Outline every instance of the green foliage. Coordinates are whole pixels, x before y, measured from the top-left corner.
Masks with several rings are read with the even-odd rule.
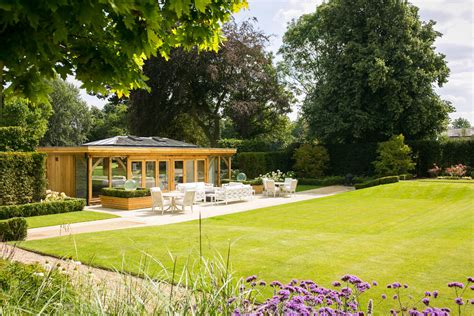
[[[64,213],[71,212],[82,211],[86,204],[85,199],[69,198],[61,201],[43,202],[38,202],[25,204],[13,205],[0,206],[0,219],[6,219],[16,217],[26,217],[43,215]]]
[[[92,141],[99,140],[115,136],[128,135],[128,125],[127,118],[128,113],[127,102],[123,103],[119,102],[115,103],[109,102],[101,109],[93,106],[90,111],[91,119],[91,128],[87,136],[88,141]]]
[[[32,134],[31,130],[25,128],[20,126],[8,126],[4,127],[0,127],[0,151],[34,151],[38,143],[38,139]]]
[[[329,176],[331,177],[313,178],[302,178],[298,179],[298,184],[307,185],[323,186],[336,185],[343,185],[345,182],[345,177],[341,176]]]
[[[411,154],[411,148],[404,143],[404,135],[394,135],[389,140],[378,144],[377,154],[378,154],[376,161],[374,161],[375,172],[380,176],[396,175],[409,173],[407,172],[414,170],[416,164],[412,161]]]
[[[18,152],[0,152],[0,205],[7,205],[27,203],[41,200],[45,195],[46,186],[45,167],[46,155],[42,153]]]
[[[139,189],[128,191],[122,188],[102,188],[101,190],[101,194],[105,196],[119,197],[122,198],[134,198],[141,197],[150,196],[151,194],[149,189]]]
[[[361,183],[356,183],[354,186],[356,190],[386,184],[392,183],[399,182],[400,178],[397,176],[387,176],[389,177],[384,177],[369,181]]]
[[[10,133],[4,136],[10,138],[8,139],[0,138],[0,142],[9,143],[8,148],[15,148],[12,150],[30,151],[34,151],[34,148],[38,145],[39,141],[44,135],[47,129],[48,119],[52,113],[51,106],[45,103],[35,104],[25,99],[17,98],[10,98],[5,101],[2,108],[0,106],[0,129],[4,129],[6,127],[19,127],[18,131],[14,131],[14,128],[6,129],[5,133]]]
[[[358,144],[329,144],[325,145],[328,150],[330,158],[328,174],[337,175],[344,175],[348,174],[359,175],[369,175],[373,174],[373,167],[372,163],[376,158],[377,143],[360,143]]]
[[[411,180],[415,177],[411,174],[401,174],[400,176],[399,174],[399,179],[402,180]]]
[[[233,165],[237,168],[242,172],[246,174],[248,178],[255,178],[259,176],[268,172],[276,170],[287,171],[291,169],[292,163],[291,156],[288,152],[284,151],[277,151],[275,152],[241,152],[236,155],[233,161]]]
[[[312,178],[322,177],[326,172],[329,160],[329,155],[327,150],[324,146],[308,144],[302,144],[299,148],[295,150],[293,157],[295,161],[294,168],[298,175],[298,176]]]
[[[283,38],[283,44],[280,50],[284,58],[280,66],[285,73],[289,84],[296,90],[305,94],[302,108],[311,135],[324,143],[380,142],[393,135],[403,134],[409,139],[434,138],[447,127],[448,114],[454,110],[450,103],[441,99],[434,89],[435,85],[440,86],[447,82],[449,71],[444,55],[435,51],[435,41],[441,34],[434,30],[435,21],[424,22],[420,21],[417,8],[409,2],[392,0],[383,1],[361,0],[357,1],[329,0],[318,6],[314,13],[304,15],[290,24]]]
[[[469,120],[461,117],[454,119],[452,123],[451,124],[453,128],[461,129],[464,128],[470,128],[471,126]]]
[[[231,137],[244,139],[256,137],[263,134],[279,133],[278,138],[282,138],[280,132],[287,123],[283,115],[290,111],[290,96],[280,81],[273,64],[272,56],[264,50],[268,43],[268,36],[260,32],[249,21],[238,25],[234,23],[228,23],[223,28],[226,41],[218,52],[200,52],[196,50],[188,51],[178,48],[171,50],[169,60],[159,56],[149,59],[144,66],[144,73],[151,79],[147,82],[152,91],[139,90],[130,95],[130,127],[133,134],[146,136],[151,135],[158,135],[177,138],[184,130],[191,134],[180,138],[186,140],[196,133],[203,133],[211,147],[217,146],[224,124],[236,134]],[[274,129],[277,124],[279,128]]]
[[[11,218],[4,221],[0,221],[0,241],[15,241],[24,240],[27,235],[27,222],[24,218],[17,217]]]
[[[129,90],[144,87],[146,78],[140,69],[145,59],[157,54],[168,56],[171,48],[181,45],[187,49],[197,46],[201,49],[217,50],[221,38],[220,33],[221,25],[229,19],[231,15],[247,5],[245,0],[192,1],[188,0],[157,1],[149,0],[135,2],[127,1],[102,1],[96,0],[78,3],[58,0],[25,2],[20,0],[0,4],[0,11],[3,48],[0,53],[0,80],[0,95],[5,84],[10,83],[5,91],[19,93],[31,98],[45,102],[48,90],[43,78],[53,79],[59,73],[64,80],[69,75],[74,75],[89,92],[127,94]]]
[[[57,78],[49,82],[52,90],[49,96],[50,103],[53,109],[53,114],[49,119],[46,133],[40,142],[42,146],[76,146],[85,142],[91,123],[91,118],[89,109],[86,103],[81,98],[78,90],[75,86]]]

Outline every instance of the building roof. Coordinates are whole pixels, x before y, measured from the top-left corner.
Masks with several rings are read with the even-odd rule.
[[[465,137],[469,137],[474,136],[474,128],[472,127],[470,128],[448,128],[447,134],[449,138]]]
[[[167,138],[151,136],[153,137],[122,136],[117,136],[105,139],[82,144],[82,146],[87,146],[91,147],[96,146],[103,146],[126,147],[142,147],[165,148],[197,148],[198,146],[193,144],[187,143],[180,141]]]

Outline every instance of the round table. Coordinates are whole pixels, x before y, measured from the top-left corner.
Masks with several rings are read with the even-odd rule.
[[[162,193],[162,196],[165,198],[170,198],[170,205],[168,209],[166,210],[176,211],[174,210],[179,210],[179,209],[176,204],[176,199],[184,197],[184,193],[183,193],[179,191],[169,191],[171,192],[166,192]]]

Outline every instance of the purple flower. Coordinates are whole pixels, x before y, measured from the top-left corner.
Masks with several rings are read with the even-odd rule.
[[[266,286],[267,285],[265,281],[264,282],[263,280],[259,282],[259,285],[262,286]]]
[[[474,290],[474,285],[470,286],[470,289],[473,290]]]
[[[253,276],[250,276],[246,278],[246,282],[249,283],[256,280],[257,278],[257,276],[255,275],[251,275]]]
[[[228,299],[227,304],[228,305],[232,304],[236,299],[235,297],[230,297],[232,298]]]
[[[463,298],[459,298],[459,297],[455,299],[455,303],[458,305],[464,305],[464,301],[461,299]]]
[[[430,302],[429,298],[426,297],[422,299],[422,303],[426,305],[427,306],[428,306]]]
[[[429,291],[425,291],[425,296],[431,296],[431,293]]]
[[[393,285],[389,284],[388,283],[387,288],[392,288],[392,286]]]
[[[393,282],[395,283],[392,283],[392,286],[395,290],[397,288],[401,288],[401,284],[397,282]]]
[[[408,284],[404,284],[404,287],[405,289],[408,288]]]
[[[450,282],[449,284],[448,282],[448,287],[451,287],[449,288],[453,287],[462,288],[460,289],[464,288],[464,284],[460,282]]]
[[[474,277],[468,277],[467,280],[469,282],[474,282]]]
[[[252,282],[250,285],[252,286],[250,287],[255,287],[256,286],[256,282]]]
[[[281,290],[278,292],[278,296],[279,295],[286,299],[287,298],[290,296],[290,291],[286,290]]]
[[[392,315],[397,315],[397,312],[395,310],[391,309],[390,312]]]
[[[398,297],[399,296],[395,295],[393,297],[394,300],[398,299]]]
[[[280,288],[282,287],[282,283],[278,281],[274,281],[270,283],[270,286],[275,287],[280,287]]]
[[[331,284],[335,287],[337,287],[341,286],[341,283],[339,281],[335,281]]]
[[[434,292],[433,290],[433,297],[436,298],[437,298],[439,293],[438,292],[436,289]]]
[[[471,299],[470,302],[473,306],[474,304],[474,299]]]
[[[378,286],[378,285],[377,281],[374,281],[372,282],[373,286]]]
[[[381,295],[382,299],[386,299],[387,298],[386,294],[383,294]]]
[[[235,309],[233,313],[234,316],[240,316],[241,314],[239,310],[240,309]]]

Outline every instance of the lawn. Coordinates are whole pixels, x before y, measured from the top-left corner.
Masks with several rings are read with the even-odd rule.
[[[231,259],[234,270],[239,277],[255,274],[268,281],[275,279],[287,281],[293,278],[306,279],[310,278],[326,286],[346,273],[355,274],[368,281],[375,280],[384,285],[394,281],[410,284],[409,292],[421,294],[426,290],[441,290],[442,297],[447,297],[446,283],[453,280],[463,281],[468,276],[473,275],[473,243],[474,185],[463,183],[418,182],[409,181],[375,187],[317,199],[206,219],[202,221],[203,254],[207,256],[214,256],[217,251],[225,255],[227,247],[231,243]],[[24,242],[21,247],[59,256],[72,256],[81,261],[104,267],[123,267],[127,270],[137,273],[144,252],[159,260],[167,267],[173,266],[169,253],[177,258],[177,268],[182,268],[186,261],[195,259],[199,248],[199,236],[198,221],[170,225],[93,233]],[[387,290],[382,286],[371,291],[379,295]]]
[[[300,192],[310,190],[321,188],[323,186],[311,185],[298,185],[296,189],[296,192]]]
[[[103,213],[91,211],[80,211],[78,212],[72,212],[66,213],[45,215],[39,216],[27,217],[28,228],[36,228],[48,226],[62,225],[67,224],[100,220],[114,218],[119,216]]]

